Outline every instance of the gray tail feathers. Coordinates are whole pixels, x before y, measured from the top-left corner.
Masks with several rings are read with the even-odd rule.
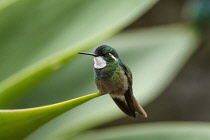
[[[142,115],[142,116],[146,118],[147,116],[147,114],[138,102],[134,96],[133,97],[133,102],[136,112],[137,112]]]

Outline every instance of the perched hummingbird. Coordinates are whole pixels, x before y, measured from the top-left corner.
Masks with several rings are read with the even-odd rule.
[[[95,82],[97,87],[101,94],[110,94],[110,95],[114,101],[123,112],[128,115],[135,118],[136,116],[136,111],[144,117],[147,117],[147,114],[134,97],[132,89],[132,74],[130,70],[120,59],[115,49],[111,47],[106,45],[102,45],[97,48],[94,53],[79,52],[79,54],[89,55],[94,56],[94,72]]]

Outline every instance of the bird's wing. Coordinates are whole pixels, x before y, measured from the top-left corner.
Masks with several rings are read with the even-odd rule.
[[[133,101],[133,97],[132,84],[132,74],[130,70],[127,66],[122,63],[119,65],[121,65],[124,71],[128,81],[128,88],[124,94],[127,105],[128,109],[129,107],[130,112],[135,119],[136,116],[135,109]]]
[[[129,116],[134,117],[129,108],[128,107],[127,103],[125,99],[115,98],[112,97],[112,98],[117,105],[123,112]],[[123,96],[122,96],[122,97],[126,98]]]
[[[142,116],[147,117],[147,114],[146,113],[139,103],[138,103],[133,94],[132,85],[132,74],[130,70],[127,66],[122,63],[121,66],[124,68],[125,74],[126,75],[128,79],[128,83],[129,85],[127,90],[124,95],[129,109],[130,109],[131,112],[133,117],[135,117],[136,114],[134,113],[137,112],[142,115]]]

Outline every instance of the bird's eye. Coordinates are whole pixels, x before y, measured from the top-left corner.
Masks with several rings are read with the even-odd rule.
[[[109,53],[107,53],[103,56],[108,57],[109,55]]]

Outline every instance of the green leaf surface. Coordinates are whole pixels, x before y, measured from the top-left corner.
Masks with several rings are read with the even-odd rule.
[[[107,44],[113,47],[117,50],[122,61],[131,68],[133,75],[133,88],[134,94],[139,100],[140,104],[145,105],[147,104],[157,97],[162,90],[167,86],[197,47],[198,41],[198,35],[194,28],[187,25],[171,25],[169,26],[164,26],[153,28],[129,31],[122,33],[103,43],[103,44]],[[71,110],[53,120],[26,138],[27,140],[46,139],[69,139],[73,136],[78,134],[83,131],[94,127],[114,120],[124,116],[124,115],[108,95],[103,96],[103,97],[80,106],[76,109]],[[86,90],[93,92],[96,90],[93,79],[91,83],[90,80],[93,76],[93,70],[92,72],[93,62],[92,57],[85,56],[81,56],[74,61],[74,62],[67,66],[62,70],[47,79],[33,90],[32,92],[28,93],[29,96],[19,102],[17,106],[22,107],[39,104],[49,103],[68,98],[73,98],[79,94],[84,94]],[[45,92],[45,94],[41,94],[41,90]],[[72,94],[67,94],[72,90]],[[90,50],[91,52],[95,50]],[[143,119],[139,117],[138,119]],[[148,115],[150,117],[149,112]]]
[[[96,93],[88,95],[85,96],[59,103],[51,105],[41,107],[24,109],[10,110],[0,110],[0,139],[5,140],[21,140],[36,129],[54,118],[59,115],[88,101],[101,95],[100,93]]]
[[[72,0],[15,0],[11,0],[9,1],[1,1],[0,12],[0,59],[2,60],[0,64],[0,107],[2,108],[6,107],[22,96],[26,94],[26,92],[45,78],[60,69],[80,51],[89,48],[117,32],[132,22],[149,9],[153,5],[158,1],[156,0],[129,0],[131,1],[123,0]]]
[[[194,122],[157,122],[159,123],[139,124],[140,125],[123,126],[112,128],[102,129],[97,131],[97,130],[84,134],[72,140],[124,140],[174,140],[209,140],[210,138],[210,124],[208,123]]]

